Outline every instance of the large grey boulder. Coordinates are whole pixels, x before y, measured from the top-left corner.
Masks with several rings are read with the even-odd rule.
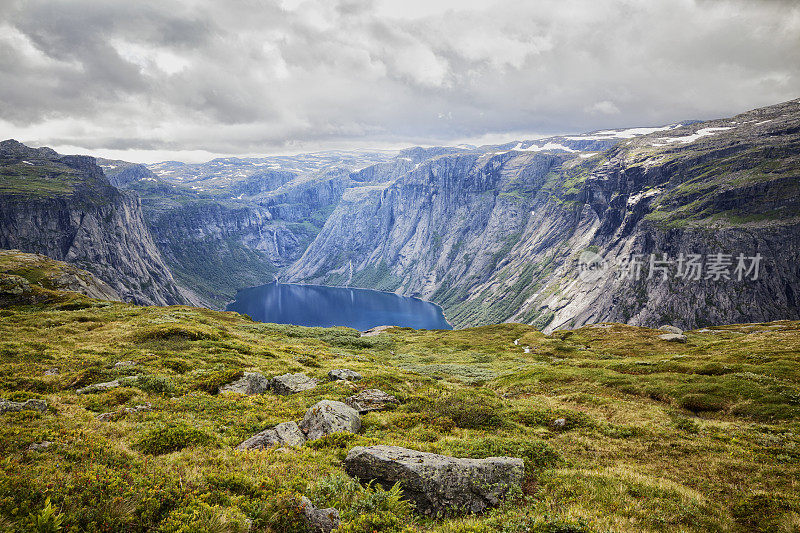
[[[270,380],[270,387],[276,394],[283,395],[288,395],[312,389],[317,386],[318,381],[302,373],[288,373],[283,375],[277,376]]]
[[[378,445],[367,447],[356,447],[350,450],[345,460],[345,468],[347,472],[365,482],[375,480],[387,489],[399,481],[406,499],[412,502],[419,513],[440,517],[464,512],[481,513],[491,506],[496,506],[512,487],[520,487],[524,474],[524,463],[522,459],[506,457],[493,457],[482,459],[467,459],[417,451],[395,446]]]
[[[396,397],[378,389],[366,389],[353,396],[348,397],[345,401],[346,404],[355,409],[361,414],[372,411],[379,411],[384,410],[399,403]]]
[[[46,411],[47,407],[47,403],[46,400],[38,399],[29,399],[24,402],[17,402],[5,400],[0,400],[0,414],[8,412],[17,412],[25,410],[31,410]]]
[[[335,381],[340,380],[345,381],[357,381],[363,379],[362,375],[359,373],[349,369],[335,369],[328,372],[328,379],[331,381]]]
[[[306,439],[304,434],[295,422],[285,422],[254,435],[236,446],[237,450],[267,449],[272,447],[281,446],[299,446],[303,444]]]
[[[339,513],[335,508],[317,509],[307,497],[303,496],[301,499],[301,504],[303,520],[309,532],[314,533],[330,533],[340,526],[340,518]]]
[[[339,401],[322,400],[307,410],[299,426],[309,440],[315,440],[330,434],[345,432],[357,433],[361,427],[361,419],[359,413],[351,407]]]
[[[658,329],[667,333],[678,334],[678,335],[683,334],[683,330],[674,326],[670,325],[662,325],[662,326],[658,328]]]
[[[269,390],[270,386],[270,381],[260,373],[254,372],[245,372],[242,377],[235,381],[219,387],[218,392],[223,393],[229,392],[250,395],[261,394]]]
[[[658,338],[665,341],[671,342],[686,343],[687,339],[686,335],[682,334],[668,333],[664,333],[666,334],[659,335]]]

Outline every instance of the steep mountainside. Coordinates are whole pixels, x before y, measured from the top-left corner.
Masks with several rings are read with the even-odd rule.
[[[82,156],[61,156],[48,148],[32,149],[12,140],[0,142],[0,248],[36,253],[73,264],[94,274],[109,285],[125,300],[143,304],[169,305],[190,302],[190,298],[179,289],[152,238],[143,218],[138,196],[120,191],[111,185],[93,158]]]
[[[309,249],[286,273],[289,281],[378,288],[426,298],[442,305],[450,321],[458,326],[520,320],[549,330],[605,320],[652,326],[665,322],[687,326],[800,317],[800,101],[794,101],[748,112],[728,120],[686,124],[637,132],[605,132],[560,139],[582,144],[616,138],[615,146],[594,154],[604,144],[567,145],[560,141],[525,143],[434,157],[414,166],[405,174],[371,172],[370,185],[349,190]],[[700,255],[700,280],[679,277],[678,255]],[[738,255],[746,267],[753,266],[750,257],[761,256],[758,280],[753,271],[737,280]],[[630,267],[644,262],[641,278],[627,279],[625,265],[631,257]],[[602,267],[589,275],[581,274],[581,259]],[[651,253],[668,263],[656,263],[652,278],[648,279]]]

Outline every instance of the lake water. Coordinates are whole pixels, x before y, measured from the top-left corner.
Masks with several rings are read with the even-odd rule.
[[[422,300],[374,290],[291,284],[270,284],[241,290],[237,293],[236,300],[227,306],[226,310],[247,314],[256,321],[274,323],[327,327],[336,326],[347,326],[363,331],[379,325],[390,325],[423,329],[452,329],[446,320],[440,307]]]

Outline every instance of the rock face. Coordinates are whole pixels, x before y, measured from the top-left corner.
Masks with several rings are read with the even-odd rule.
[[[349,406],[353,408],[362,414],[373,411],[381,411],[396,405],[400,402],[395,397],[378,389],[366,389],[355,395],[348,397],[344,402]]]
[[[17,402],[4,400],[0,400],[0,414],[8,412],[17,412],[25,410],[30,410],[47,411],[47,404],[46,400],[36,399],[29,399],[24,402]]]
[[[361,427],[361,419],[359,413],[351,407],[341,402],[326,400],[322,400],[310,408],[306,413],[299,427],[306,435],[309,440],[314,440],[331,434],[344,432],[357,433]]]
[[[753,111],[729,119],[690,124],[629,139],[592,157],[562,150],[531,149],[530,143],[479,151],[449,152],[408,167],[382,165],[369,172],[373,185],[348,189],[314,242],[286,273],[288,281],[373,288],[426,298],[442,306],[449,321],[457,327],[509,321],[530,323],[546,331],[606,321],[653,327],[669,322],[684,330],[714,324],[800,318],[800,280],[796,265],[800,263],[800,188],[796,155],[800,141],[800,99]],[[734,272],[738,255],[763,257],[759,279],[737,280]],[[679,255],[699,254],[704,269],[699,278],[677,275]],[[731,261],[728,278],[707,277],[709,262],[721,252],[724,261]],[[662,260],[667,255],[667,280],[656,266],[650,276],[650,257]],[[641,277],[624,268],[642,262]],[[586,266],[597,264],[596,275],[586,275]],[[583,150],[587,146],[565,145],[571,150]],[[775,171],[762,171],[767,160]]]
[[[0,142],[0,166],[2,173],[3,191],[0,195],[0,248],[35,253],[72,264],[93,274],[110,286],[114,293],[127,301],[148,305],[166,305],[191,303],[191,299],[178,287],[153,240],[142,214],[139,198],[134,194],[122,192],[111,185],[93,158],[84,156],[62,156],[49,149],[33,149],[12,140]],[[57,181],[48,176],[60,176]]]
[[[231,383],[221,386],[218,392],[221,393],[229,392],[249,395],[262,394],[270,389],[270,381],[261,374],[253,372],[245,372],[241,378]]]
[[[362,379],[362,375],[359,373],[352,370],[346,369],[335,369],[328,372],[328,378],[330,381],[343,380],[353,381],[357,381]]]
[[[492,506],[496,506],[513,486],[520,487],[524,474],[524,464],[521,459],[505,457],[495,457],[483,459],[464,459],[417,451],[399,447],[382,445],[367,447],[356,447],[350,450],[345,460],[345,467],[347,472],[365,482],[375,480],[387,489],[400,481],[406,498],[413,502],[419,513],[435,516],[446,516],[461,512],[480,513]]]
[[[310,533],[330,533],[340,526],[340,518],[339,513],[335,508],[317,509],[308,498],[304,496],[300,498],[304,523]]]
[[[304,443],[306,439],[304,434],[295,422],[284,422],[274,427],[261,432],[249,438],[237,446],[236,449],[241,450],[266,449],[277,446],[300,446]]]
[[[277,394],[282,395],[286,395],[293,394],[315,388],[318,384],[317,380],[313,379],[302,373],[288,373],[283,375],[277,376],[271,379],[269,383],[270,388]]]

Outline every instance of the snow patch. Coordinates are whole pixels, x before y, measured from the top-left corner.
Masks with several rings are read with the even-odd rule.
[[[734,127],[711,127],[705,128],[699,130],[693,134],[685,136],[679,137],[664,138],[657,140],[663,142],[655,142],[651,144],[654,146],[663,146],[667,144],[676,142],[685,143],[692,142],[700,138],[713,135],[721,131],[732,129]]]

